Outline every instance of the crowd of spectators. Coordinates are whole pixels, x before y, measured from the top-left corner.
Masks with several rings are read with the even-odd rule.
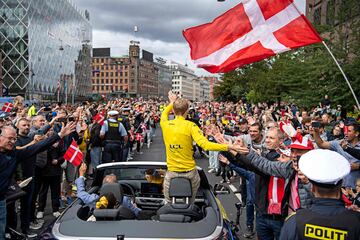
[[[285,219],[290,214],[300,208],[308,208],[311,204],[314,196],[311,190],[311,183],[299,170],[297,163],[302,155],[311,150],[319,148],[335,151],[343,156],[351,163],[351,173],[344,178],[342,189],[343,193],[342,198],[348,207],[354,209],[359,209],[360,171],[360,143],[359,139],[360,129],[359,125],[360,117],[359,111],[355,107],[355,113],[347,114],[341,106],[331,106],[331,102],[327,95],[317,106],[310,108],[298,108],[295,104],[277,103],[270,103],[250,104],[240,101],[236,103],[226,102],[193,104],[190,110],[190,120],[198,124],[210,141],[221,143],[244,145],[244,151],[231,154],[224,152],[208,152],[209,166],[208,172],[221,176],[221,183],[234,183],[236,174],[241,175],[241,191],[243,202],[246,207],[247,228],[244,237],[250,238],[257,234],[258,239],[278,239]],[[254,223],[254,213],[256,217],[256,223]]]
[[[212,142],[235,144],[246,147],[250,151],[241,153],[229,153],[212,151],[206,152],[194,144],[194,148],[202,156],[207,155],[209,159],[209,173],[215,174],[222,183],[231,183],[240,176],[240,190],[246,206],[247,228],[244,237],[254,237],[255,231],[260,239],[278,239],[285,217],[292,211],[310,204],[312,196],[308,179],[299,172],[297,162],[302,154],[314,148],[325,148],[341,153],[351,164],[351,173],[346,177],[343,187],[343,199],[350,208],[357,209],[360,205],[360,169],[359,112],[350,116],[339,106],[334,107],[326,96],[317,107],[299,109],[296,105],[283,103],[268,103],[250,104],[243,101],[234,102],[191,102],[187,120],[194,122],[201,128],[205,136]],[[27,157],[16,161],[17,167],[10,176],[3,174],[9,168],[0,162],[0,182],[7,188],[11,179],[17,182],[30,178],[33,180],[23,189],[27,194],[21,198],[19,206],[14,202],[7,205],[6,222],[8,227],[16,229],[19,225],[22,232],[30,237],[37,236],[31,232],[41,228],[44,223],[43,218],[50,187],[51,193],[52,216],[58,217],[62,209],[76,197],[76,186],[75,181],[78,176],[77,168],[63,159],[63,155],[74,139],[84,155],[84,161],[87,166],[82,174],[91,179],[95,167],[102,163],[115,161],[131,161],[134,154],[142,154],[142,147],[150,148],[162,112],[168,103],[162,99],[117,99],[94,103],[85,102],[74,105],[67,105],[59,103],[26,106],[23,97],[15,97],[12,112],[0,114],[1,137],[16,141],[13,147],[3,148],[0,140],[0,150],[4,158],[8,151],[27,151]],[[47,145],[45,149],[31,149],[44,141]],[[15,136],[5,135],[9,128],[16,128]],[[61,133],[62,139],[51,140],[55,133]],[[109,134],[121,134],[115,143]],[[0,200],[5,200],[6,189],[1,191]],[[112,123],[118,123],[115,133],[111,129]],[[5,220],[0,217],[2,228]],[[20,225],[17,215],[20,210]],[[292,193],[295,187],[297,194]],[[117,149],[113,156],[113,149]],[[277,192],[273,189],[282,189]]]
[[[149,148],[155,133],[155,129],[159,121],[160,111],[166,103],[157,100],[127,99],[104,100],[100,103],[93,103],[85,102],[74,105],[68,105],[57,103],[37,105],[35,104],[27,105],[21,96],[13,99],[13,109],[9,112],[2,112],[0,116],[1,137],[8,138],[4,134],[6,128],[15,129],[15,134],[10,140],[15,141],[12,151],[25,151],[40,142],[46,142],[55,134],[61,132],[65,125],[73,123],[74,131],[59,141],[53,142],[41,151],[27,151],[28,155],[13,162],[16,167],[10,177],[2,173],[11,170],[5,162],[0,162],[0,179],[5,188],[1,193],[0,200],[6,199],[6,189],[12,181],[19,183],[27,179],[31,179],[27,186],[23,188],[26,194],[20,200],[7,203],[1,219],[2,234],[6,224],[9,229],[20,229],[23,234],[29,237],[36,237],[35,230],[41,229],[44,224],[44,216],[49,188],[51,192],[50,197],[53,217],[58,217],[62,209],[72,202],[76,196],[77,191],[75,181],[78,177],[77,167],[64,160],[64,154],[74,139],[83,154],[86,167],[86,177],[90,180],[93,176],[94,168],[101,163],[116,161],[127,161],[132,160],[134,154],[142,154],[142,148]],[[118,135],[117,131],[112,132],[112,118],[118,129],[123,129]],[[5,158],[10,153],[5,149],[1,152]],[[110,147],[116,145],[115,151]]]

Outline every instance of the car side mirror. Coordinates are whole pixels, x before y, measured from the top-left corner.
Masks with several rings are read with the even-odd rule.
[[[230,194],[230,190],[229,187],[226,186],[221,184],[215,184],[213,190],[214,194],[217,195],[221,195]]]

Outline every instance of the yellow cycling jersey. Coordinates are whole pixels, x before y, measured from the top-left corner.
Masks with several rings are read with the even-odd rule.
[[[194,140],[201,148],[206,150],[219,151],[228,151],[228,144],[219,144],[208,141],[204,136],[200,128],[194,123],[185,119],[185,118],[181,116],[177,116],[174,120],[168,120],[168,116],[173,107],[173,104],[171,104],[166,107],[161,116],[160,125],[162,129],[164,142],[166,147],[166,155],[167,167],[169,171],[178,172],[190,171],[194,169],[196,165],[193,156],[193,146],[192,144]]]

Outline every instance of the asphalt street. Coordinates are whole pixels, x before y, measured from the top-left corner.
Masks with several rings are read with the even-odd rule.
[[[153,143],[151,145],[149,149],[144,145],[142,149],[142,154],[135,153],[133,161],[166,161],[166,155],[165,148],[162,136],[162,132],[160,126],[156,130],[156,135],[153,139]],[[241,198],[241,193],[234,194],[237,190],[239,186],[240,182],[239,178],[235,177],[230,184],[224,183],[224,185],[228,186],[231,190],[230,194],[224,195],[218,195],[218,197],[227,213],[227,214],[231,221],[235,222],[236,218],[236,213],[235,203],[239,202]],[[212,186],[217,183],[220,183],[221,177],[216,176],[214,173],[208,173],[208,167],[209,165],[208,158],[205,157],[201,158],[200,154],[197,153],[195,157],[197,165],[202,168],[205,172],[209,181]],[[242,208],[242,214],[240,220],[241,229],[238,233],[241,239],[247,239],[241,236],[246,228],[245,213],[245,208]]]

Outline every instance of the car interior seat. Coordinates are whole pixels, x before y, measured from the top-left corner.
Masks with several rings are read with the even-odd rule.
[[[99,193],[101,197],[104,194],[111,192],[113,193],[119,204],[120,205],[116,208],[112,209],[94,209],[93,215],[95,216],[97,221],[100,220],[110,220],[131,219],[135,219],[135,215],[129,208],[125,207],[122,205],[124,194],[123,195],[123,190],[120,184],[121,183],[107,183],[102,186]]]
[[[203,218],[203,216],[200,210],[197,206],[190,202],[192,195],[192,188],[190,180],[182,177],[177,177],[179,178],[174,178],[170,180],[169,194],[172,202],[166,204],[159,209],[157,213],[156,219],[160,221],[167,222],[188,222],[197,221]]]

